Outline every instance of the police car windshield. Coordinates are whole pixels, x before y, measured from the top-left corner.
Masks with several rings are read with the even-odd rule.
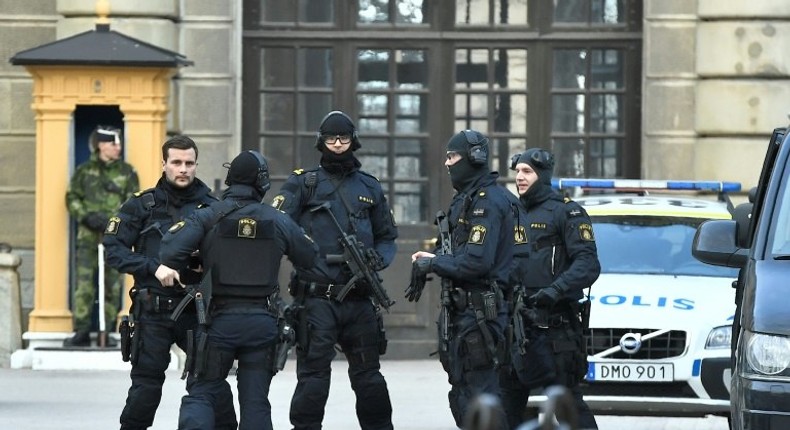
[[[709,265],[702,263],[692,257],[691,246],[697,227],[703,220],[694,218],[677,218],[642,216],[601,216],[592,218],[602,273],[637,274],[652,274],[688,276],[737,277],[737,269]]]

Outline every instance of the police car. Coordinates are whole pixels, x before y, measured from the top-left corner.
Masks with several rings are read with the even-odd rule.
[[[586,195],[573,198],[586,209],[592,220],[601,268],[601,275],[590,291],[591,313],[587,342],[589,365],[583,390],[587,403],[596,413],[688,416],[729,413],[730,353],[731,325],[735,309],[732,283],[737,277],[737,269],[705,265],[691,256],[691,246],[697,226],[706,219],[730,219],[732,206],[726,193],[740,190],[740,184],[695,181],[596,180],[560,179],[554,181],[555,187],[562,190],[586,190]],[[715,192],[719,198],[692,195],[701,191]],[[665,192],[681,190],[685,196]]]

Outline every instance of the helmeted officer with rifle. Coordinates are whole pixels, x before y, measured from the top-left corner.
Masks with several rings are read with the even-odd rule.
[[[438,324],[439,336],[439,356],[452,387],[449,396],[450,407],[457,426],[461,428],[471,401],[480,394],[487,393],[499,398],[500,392],[497,370],[501,362],[505,328],[507,324],[507,307],[503,298],[503,289],[507,288],[514,241],[514,211],[506,195],[508,191],[496,183],[498,174],[489,170],[489,139],[475,130],[463,130],[448,140],[446,165],[452,184],[457,192],[452,201],[447,216],[440,212],[436,220],[440,232],[437,254],[421,251],[412,254],[413,266],[412,280],[405,295],[411,302],[419,299],[428,274],[435,273],[442,278],[441,307]],[[504,429],[504,416],[497,421]]]
[[[395,257],[397,229],[385,195],[377,179],[359,169],[362,165],[353,153],[361,147],[354,123],[344,112],[332,111],[321,121],[315,147],[322,153],[319,167],[309,170],[297,169],[288,179],[272,202],[273,206],[285,212],[306,229],[320,247],[319,262],[314,269],[295,268],[290,285],[290,293],[294,297],[293,308],[296,312],[295,324],[297,343],[297,384],[291,404],[290,418],[295,430],[321,428],[330,385],[331,363],[336,354],[335,345],[339,345],[349,364],[349,378],[357,399],[356,415],[363,430],[392,429],[392,408],[386,382],[380,371],[379,357],[387,350],[381,311],[392,305],[377,272],[387,267]]]
[[[275,354],[279,340],[278,319],[281,303],[279,292],[278,275],[281,259],[286,254],[295,267],[308,269],[315,264],[318,248],[297,224],[286,215],[261,202],[270,185],[268,166],[263,156],[256,151],[244,151],[231,161],[225,183],[230,187],[224,191],[221,201],[196,211],[186,220],[171,227],[163,239],[160,254],[161,263],[172,269],[157,275],[164,285],[179,284],[179,269],[186,267],[193,252],[199,249],[206,272],[202,283],[193,296],[200,324],[195,332],[189,359],[187,386],[188,395],[183,398],[179,418],[179,430],[212,429],[215,402],[234,363],[238,359],[238,383],[240,412],[239,429],[272,429],[271,408],[268,398],[269,387],[275,371]]]
[[[155,275],[164,269],[159,260],[159,249],[163,234],[173,225],[183,220],[197,208],[218,201],[210,193],[210,189],[196,177],[198,147],[189,136],[178,135],[170,138],[162,145],[162,176],[154,187],[134,194],[106,224],[103,241],[106,251],[106,264],[134,277],[134,285],[130,292],[132,301],[131,314],[122,321],[120,328],[122,359],[132,364],[130,376],[132,381],[120,420],[122,430],[141,430],[151,427],[160,402],[166,371],[170,363],[170,349],[175,342],[182,350],[187,350],[187,331],[197,327],[196,312],[191,308],[174,321],[170,317],[175,307],[182,299],[185,291],[163,286]],[[236,429],[237,425],[231,389],[226,382],[217,403],[215,429]],[[181,272],[181,281],[185,283],[199,283],[201,276],[199,259],[193,258],[189,267]]]

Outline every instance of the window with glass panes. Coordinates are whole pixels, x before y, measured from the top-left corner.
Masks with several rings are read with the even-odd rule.
[[[641,46],[641,2],[621,0],[308,0],[280,1],[244,0],[243,140],[245,148],[260,148],[271,160],[275,188],[294,168],[314,166],[320,154],[314,149],[315,133],[321,119],[329,110],[343,109],[357,122],[362,146],[357,155],[366,170],[380,179],[399,224],[428,224],[450,190],[442,160],[446,140],[461,129],[473,128],[491,137],[491,168],[501,172],[504,180],[512,180],[509,164],[510,156],[531,146],[553,150],[557,163],[555,176],[639,177],[639,109]]]

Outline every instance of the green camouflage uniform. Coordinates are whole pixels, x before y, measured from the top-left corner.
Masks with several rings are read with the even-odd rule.
[[[135,169],[123,160],[117,160],[106,163],[100,160],[97,153],[93,153],[89,160],[79,166],[72,177],[66,196],[66,201],[69,213],[78,222],[76,246],[76,287],[73,300],[74,306],[74,323],[76,331],[90,331],[91,317],[96,289],[94,277],[98,272],[98,244],[101,243],[103,229],[95,231],[85,225],[85,217],[92,213],[98,213],[107,220],[139,187],[139,180]],[[117,316],[120,293],[119,273],[105,265],[105,323],[108,331],[114,331]]]

